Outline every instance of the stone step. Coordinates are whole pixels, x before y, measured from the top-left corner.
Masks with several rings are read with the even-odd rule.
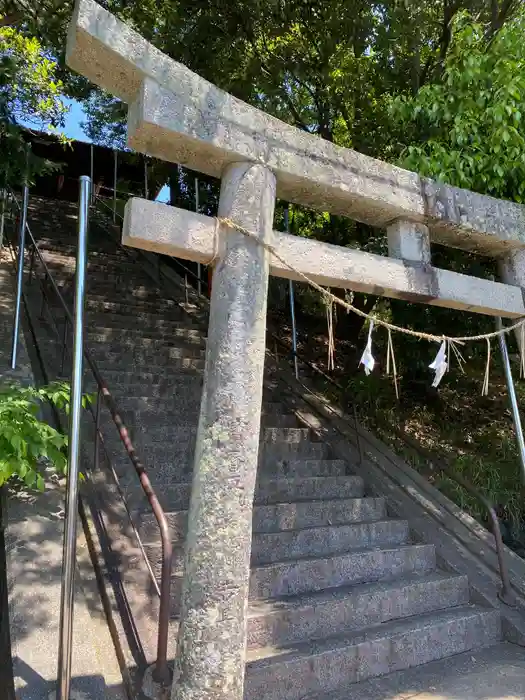
[[[156,364],[168,362],[173,358],[188,357],[205,359],[205,348],[196,344],[186,343],[182,340],[168,341],[148,341],[147,339],[126,341],[99,341],[89,338],[89,347],[92,353],[97,356],[110,356],[117,355],[133,363],[143,362]]]
[[[110,343],[115,341],[120,342],[132,343],[139,340],[141,344],[148,343],[158,343],[162,341],[166,342],[175,343],[181,341],[185,344],[194,344],[205,347],[206,339],[204,334],[199,329],[183,328],[174,328],[166,331],[153,329],[145,330],[139,327],[125,328],[116,328],[108,326],[102,326],[100,327],[92,327],[87,329],[87,336],[90,341],[106,342]]]
[[[285,469],[287,464],[292,460],[305,459],[312,459],[321,460],[330,459],[332,456],[330,447],[326,443],[305,441],[297,443],[265,443],[263,449],[259,455],[259,469],[265,469],[269,466],[275,466],[281,469]]]
[[[198,412],[190,414],[181,410],[182,418],[188,421],[185,427],[179,420],[177,427],[168,423],[160,427],[161,417],[150,414],[130,414],[120,409],[121,416],[137,452],[159,464],[179,464],[185,473],[189,473],[193,460],[195,436],[194,430],[198,420]],[[307,471],[307,466],[298,467],[298,463],[306,460],[315,462],[331,460],[330,446],[320,442],[286,443],[275,444],[262,442],[259,453],[258,468],[261,473],[281,473],[285,475],[302,474]],[[120,440],[108,418],[107,427],[105,422],[102,428],[108,450],[117,454],[121,451]]]
[[[467,577],[437,571],[426,575],[412,575],[392,581],[360,584],[295,596],[251,602],[248,615],[248,629],[247,646],[252,649],[269,646],[280,646],[307,639],[319,639],[408,617],[457,606],[466,605],[469,601],[469,589]]]
[[[148,290],[149,294],[153,294],[162,296],[162,292],[157,285],[141,267],[139,263],[118,263],[107,266],[103,266],[97,262],[94,266],[91,262],[88,268],[88,293],[94,293],[111,298],[117,293],[121,291],[123,298],[140,298],[141,292],[137,295],[133,294],[134,289],[144,290]]]
[[[127,318],[130,326],[137,325],[138,322],[146,321],[155,322],[163,320],[176,321],[185,321],[186,313],[178,304],[167,310],[151,308],[142,303],[127,304],[124,302],[90,299],[89,296],[86,300],[86,308],[87,312],[117,314]]]
[[[172,483],[173,484],[190,481],[192,477],[194,458],[194,443],[174,443],[171,449],[171,459],[165,461],[164,454],[167,449],[163,446],[162,458],[158,458],[155,450],[139,449],[136,442],[131,439],[147,471],[152,485]],[[293,460],[285,466],[277,464],[266,464],[258,470],[258,480],[274,478],[283,479],[289,478],[336,477],[344,477],[347,472],[347,464],[342,460]],[[115,439],[111,448],[108,446],[111,462],[124,487],[134,483],[135,478],[130,469],[129,461],[121,443],[117,442],[118,437],[115,430]]]
[[[362,497],[364,489],[362,478],[355,476],[346,476],[342,477],[314,477],[291,479],[261,479],[257,484],[254,501],[255,505],[270,505],[280,503],[296,503],[302,501],[344,499]],[[181,482],[175,485],[171,483],[155,490],[164,511],[176,511],[188,509],[191,487],[191,482]],[[137,483],[133,489],[129,489],[127,499],[130,509],[148,510],[149,506],[140,487]]]
[[[253,526],[254,532],[269,533],[290,529],[295,530],[303,528],[321,526],[327,524],[337,525],[364,520],[370,521],[382,518],[386,515],[385,502],[383,498],[366,498],[361,496],[351,498],[337,497],[332,499],[328,498],[321,500],[305,500],[298,502],[263,505],[254,507]]]
[[[143,275],[139,280],[133,273],[126,275],[112,275],[106,271],[95,271],[97,275],[92,275],[88,280],[87,294],[98,299],[107,299],[112,300],[117,293],[119,302],[125,301],[133,303],[136,300],[142,300],[148,302],[156,302],[158,301],[167,302],[173,305],[174,301],[165,298],[161,289],[150,279]]]
[[[153,331],[171,332],[177,328],[184,331],[191,330],[195,330],[202,332],[201,326],[195,323],[191,317],[182,315],[180,319],[175,319],[157,318],[142,314],[135,320],[128,315],[121,314],[108,311],[97,312],[86,309],[87,321],[87,328],[108,327],[127,330],[134,327],[142,329],[145,332]]]
[[[164,378],[148,373],[152,378],[152,382],[133,382],[133,373],[129,373],[105,369],[103,373],[104,380],[113,395],[120,401],[121,397],[131,398],[135,396],[175,401],[180,394],[184,393],[200,397],[202,389],[202,374],[183,372],[176,376]],[[90,373],[87,373],[85,386],[87,391],[96,390],[97,383]],[[121,379],[121,375],[127,375],[130,379]]]
[[[150,384],[130,384],[116,380],[113,373],[104,369],[103,378],[120,408],[123,399],[130,399],[135,396],[152,399],[176,402],[179,396],[189,394],[200,401],[202,388],[202,379],[200,375],[181,374],[176,380],[172,380],[171,384],[160,383]],[[299,428],[298,419],[292,414],[285,415],[272,412],[267,413],[263,409],[261,425],[269,427],[290,428]],[[84,390],[89,393],[96,393],[98,385],[90,372],[86,372]]]
[[[196,391],[200,391],[202,384],[202,373],[193,373],[185,372],[173,373],[167,376],[162,372],[146,371],[132,371],[125,368],[112,367],[104,369],[104,377],[110,387],[119,387],[127,392],[127,395],[142,395],[137,390],[142,387],[150,387],[156,392],[167,391],[176,389],[183,386],[189,390]]]
[[[300,643],[287,647],[273,647],[248,651],[244,696],[246,700],[299,700],[309,694],[334,691],[346,685],[490,645],[501,639],[499,612],[472,605],[453,608],[449,610],[429,613],[404,620],[393,621],[361,631],[356,631],[315,641]]]
[[[140,312],[160,314],[176,312],[178,315],[180,312],[180,306],[178,302],[153,293],[148,297],[142,297],[134,296],[125,291],[121,291],[116,284],[115,287],[103,294],[97,287],[93,288],[88,287],[86,297],[86,301],[89,305],[94,306],[101,304],[105,307],[107,303],[119,305],[114,309],[122,309],[127,314],[129,310],[136,310]]]
[[[254,534],[252,541],[252,564],[256,566],[308,557],[315,557],[341,554],[355,548],[386,547],[407,544],[409,540],[409,530],[407,520],[387,519],[379,521],[354,523],[335,526],[329,523],[322,527],[291,530],[276,533]]]
[[[436,566],[434,546],[430,545],[407,545],[390,548],[358,550],[325,558],[306,558],[288,562],[279,562],[252,568],[250,580],[250,590],[252,598],[272,598],[322,590],[351,584],[391,580],[413,573],[424,574],[434,570]]]
[[[406,521],[385,520],[374,523],[357,523],[346,525],[321,527],[298,531],[287,531],[271,534],[254,533],[252,541],[252,568],[276,561],[287,561],[309,557],[327,557],[346,553],[356,549],[397,546],[408,543],[408,527]],[[160,579],[162,560],[162,550],[159,544],[145,545],[145,549],[156,576]],[[173,571],[183,570],[184,538],[182,537],[174,543],[173,558]]]
[[[139,371],[147,369],[163,375],[172,375],[182,370],[189,370],[201,372],[204,370],[205,360],[201,358],[187,357],[180,353],[174,352],[172,356],[168,358],[157,357],[158,362],[152,361],[156,358],[141,357],[139,352],[109,353],[105,353],[103,349],[95,347],[92,352],[94,358],[101,369],[105,368],[112,369],[120,367],[126,371]]]
[[[103,264],[108,264],[112,262],[121,260],[129,263],[130,259],[124,251],[118,250],[117,244],[111,241],[103,241],[99,239],[95,242],[91,240],[91,244],[88,248],[88,264],[95,263],[100,260]],[[68,239],[65,235],[56,238],[48,237],[42,237],[38,239],[37,243],[40,250],[52,258],[57,258],[63,256],[68,256],[75,257],[77,249],[77,242],[75,238]]]
[[[161,463],[172,464],[177,461],[188,460],[193,464],[194,439],[190,431],[194,430],[198,419],[198,414],[183,414],[183,418],[189,422],[185,425],[179,423],[176,429],[169,423],[159,428],[160,416],[148,414],[130,414],[120,411],[135,448],[141,454]],[[307,468],[297,468],[297,463],[307,460],[315,462],[331,460],[331,451],[327,444],[319,442],[305,442],[303,443],[288,443],[272,444],[262,443],[259,454],[258,470],[262,472],[282,473],[284,475],[302,474]],[[110,451],[121,449],[119,437],[109,421],[107,431],[103,426],[103,434],[107,437],[106,444]],[[188,472],[189,466],[184,465],[184,471]]]
[[[386,513],[384,498],[361,498],[306,501],[291,503],[281,503],[270,505],[254,505],[252,523],[254,533],[273,533],[304,528],[321,527],[326,524],[339,525],[355,522],[379,520],[385,517]],[[144,544],[158,544],[160,540],[158,526],[153,513],[146,511],[141,511],[133,514],[140,536]],[[166,513],[173,542],[185,537],[186,530],[187,510]]]
[[[154,302],[158,301],[162,304],[165,299],[164,294],[150,277],[138,267],[127,272],[117,273],[110,271],[90,271],[88,278],[87,297],[99,301],[117,301],[132,305],[143,302]],[[99,276],[103,274],[103,280]]]
[[[131,394],[123,395],[119,400],[120,410],[127,411],[153,412],[167,416],[178,414],[180,401],[183,400],[189,404],[196,402],[199,408],[201,399],[201,392],[197,390],[188,392],[190,382],[183,384],[184,392],[179,385],[175,384],[171,390],[169,398]],[[270,444],[290,443],[295,444],[310,440],[317,441],[315,434],[308,428],[274,426],[265,428],[261,437],[264,442]],[[107,383],[110,390],[115,387],[115,383]],[[126,387],[120,387],[125,391]]]

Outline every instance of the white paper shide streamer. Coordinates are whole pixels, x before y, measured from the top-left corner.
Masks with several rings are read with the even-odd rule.
[[[444,339],[434,360],[429,366],[430,369],[434,370],[435,374],[434,379],[432,383],[432,387],[437,387],[440,383],[442,379],[448,368],[447,357],[447,341]]]
[[[368,376],[373,370],[375,365],[375,360],[372,354],[372,334],[374,326],[374,322],[370,321],[369,331],[368,336],[367,344],[363,353],[360,360],[359,366],[364,365],[365,374]]]

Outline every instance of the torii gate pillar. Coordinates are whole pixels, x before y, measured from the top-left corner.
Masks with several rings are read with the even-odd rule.
[[[197,439],[188,527],[180,628],[172,695],[172,700],[243,700],[246,630],[245,624],[249,581],[253,502],[258,459],[265,346],[269,255],[263,247],[243,234],[221,225],[211,301],[205,375]],[[260,165],[238,162],[227,167],[222,177],[219,216],[230,219],[258,235],[266,244],[271,242],[275,197],[275,178],[271,171]]]

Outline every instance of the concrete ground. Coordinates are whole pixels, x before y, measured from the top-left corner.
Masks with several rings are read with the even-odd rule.
[[[19,700],[47,700],[52,697],[56,687],[58,655],[59,620],[62,570],[63,487],[56,487],[38,497],[11,495],[8,532],[11,623],[15,684]],[[72,700],[123,700],[122,679],[113,646],[96,587],[90,585],[93,573],[86,544],[79,524],[74,622],[72,677]]]
[[[60,600],[61,594],[64,485],[51,482],[45,494],[10,493],[8,501],[8,525],[7,536],[9,592],[13,659],[17,700],[50,700],[55,693],[57,672]],[[71,700],[123,700],[122,678],[104,613],[82,530],[79,523],[72,671]],[[31,365],[23,333],[20,338],[17,368],[14,372],[9,369],[14,297],[12,266],[5,252],[0,251],[0,382],[34,383]]]
[[[361,683],[349,688],[347,692],[329,696],[329,700],[521,700],[525,698],[525,648],[505,643],[473,653],[466,653],[421,667],[391,674],[390,676]]]

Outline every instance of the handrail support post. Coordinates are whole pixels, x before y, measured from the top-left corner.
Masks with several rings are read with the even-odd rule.
[[[25,244],[25,236],[27,221],[27,215],[29,195],[29,189],[26,183],[23,188],[23,194],[22,207],[20,213],[19,245],[18,250],[17,282],[12,342],[11,363],[11,369],[16,369],[21,313],[21,309],[23,285]]]
[[[69,700],[70,696],[74,606],[74,588],[76,553],[78,502],[78,486],[79,474],[82,401],[84,310],[89,205],[91,180],[86,176],[81,176],[80,181],[78,240],[75,283],[74,338],[70,407],[67,486],[64,529],[62,590],[61,595],[57,692],[57,700]]]

